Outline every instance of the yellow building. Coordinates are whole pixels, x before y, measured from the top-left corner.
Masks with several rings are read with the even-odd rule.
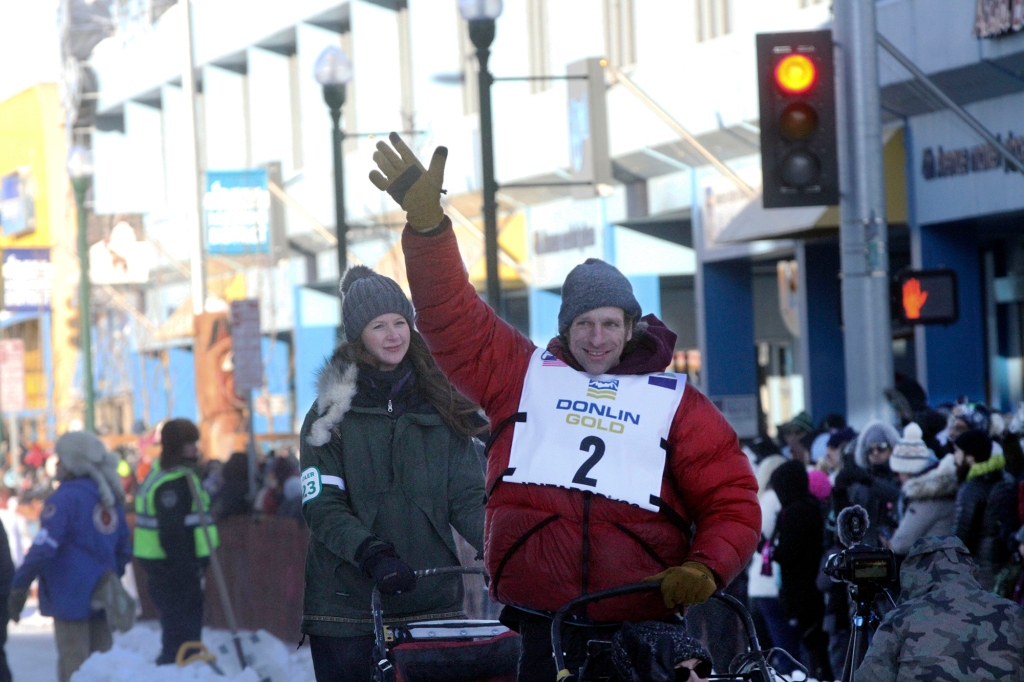
[[[76,214],[74,200],[66,172],[67,146],[63,112],[55,83],[34,86],[0,103],[0,249],[3,255],[5,281],[2,320],[4,338],[22,338],[26,346],[26,410],[18,414],[23,437],[30,441],[47,441],[81,413],[81,398],[74,385],[78,351],[70,342],[77,302]]]

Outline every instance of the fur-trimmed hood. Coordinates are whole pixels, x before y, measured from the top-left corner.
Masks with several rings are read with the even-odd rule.
[[[61,464],[72,477],[88,477],[96,482],[103,506],[109,508],[124,503],[125,497],[120,478],[117,472],[119,459],[107,450],[101,441],[91,433],[83,431],[67,432],[57,440],[54,449]]]
[[[319,371],[317,378],[317,388],[316,411],[319,416],[312,425],[307,440],[311,445],[322,446],[329,442],[333,431],[351,408],[353,399],[357,392],[358,366],[354,363],[344,359],[339,348]]]
[[[953,454],[948,454],[935,466],[907,480],[902,486],[902,492],[907,500],[931,500],[954,499],[959,486]]]
[[[867,447],[872,444],[883,441],[887,442],[894,447],[900,441],[900,434],[891,424],[876,420],[867,424],[857,439],[854,453],[857,466],[866,469],[871,469],[867,459]]]

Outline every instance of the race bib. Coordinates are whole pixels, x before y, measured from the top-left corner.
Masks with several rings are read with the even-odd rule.
[[[666,373],[643,375],[591,375],[572,369],[546,350],[537,349],[531,359],[520,403],[520,412],[526,413],[526,422],[516,424],[506,481],[555,486],[588,491],[657,512],[667,452],[663,447],[685,389],[685,375]]]
[[[304,470],[301,474],[300,480],[302,488],[302,500],[303,504],[319,496],[322,490],[322,486],[320,472],[316,467],[311,467]]]

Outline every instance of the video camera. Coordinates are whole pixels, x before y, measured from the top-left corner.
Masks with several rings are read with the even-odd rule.
[[[837,521],[837,531],[840,541],[847,549],[829,556],[822,571],[832,579],[860,588],[866,588],[880,591],[893,584],[897,576],[895,556],[891,550],[872,547],[861,544],[869,526],[868,514],[861,506],[857,505],[840,511]]]
[[[872,608],[875,598],[884,594],[888,595],[887,588],[896,585],[897,569],[894,553],[890,550],[872,547],[861,544],[869,526],[869,515],[863,507],[856,505],[841,511],[837,519],[837,532],[840,542],[847,548],[828,557],[822,571],[835,581],[846,582],[849,593],[856,606],[856,611],[851,621],[851,636],[847,651],[842,678],[842,682],[852,682],[853,673],[863,660],[868,644],[873,617]]]
[[[880,549],[859,545],[829,556],[822,571],[831,578],[861,587],[870,585],[881,590],[892,584],[896,576],[896,563],[892,550]]]

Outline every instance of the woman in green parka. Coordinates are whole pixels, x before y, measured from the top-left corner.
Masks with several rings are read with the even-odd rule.
[[[373,585],[380,589],[387,623],[462,617],[463,589],[460,577],[435,577],[418,591],[413,570],[460,564],[451,527],[480,552],[483,547],[484,503],[483,469],[471,441],[480,429],[475,407],[451,386],[433,360],[423,339],[413,328],[414,308],[396,282],[360,265],[347,271],[341,285],[346,340],[319,372],[316,402],[307,414],[301,433],[303,512],[311,533],[306,565],[302,631],[309,635],[317,682],[371,680],[373,632],[370,604]]]

